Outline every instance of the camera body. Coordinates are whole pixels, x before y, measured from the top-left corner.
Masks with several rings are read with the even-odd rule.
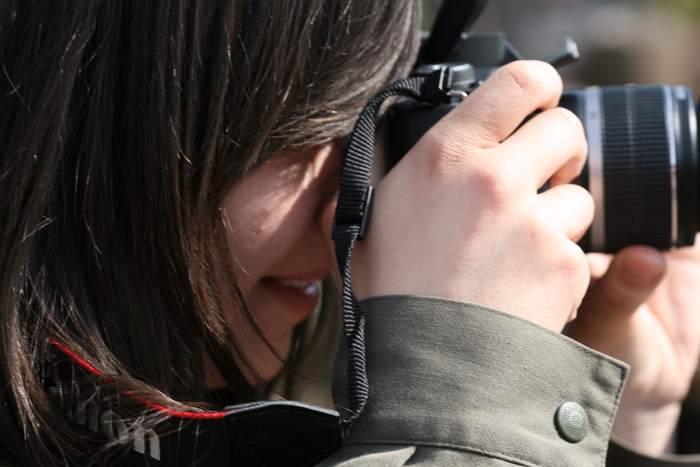
[[[664,250],[693,245],[700,218],[697,127],[697,107],[690,89],[678,86],[658,85],[625,85],[566,90],[563,94],[559,105],[573,112],[582,121],[589,147],[587,163],[581,174],[574,182],[589,190],[595,202],[595,216],[590,229],[579,243],[584,250],[613,253],[628,245],[645,244]],[[474,35],[462,32],[443,63],[419,63],[414,70],[414,75],[427,75],[440,67],[450,67],[453,72],[452,89],[469,94],[501,66],[523,58],[506,39],[502,32]],[[425,132],[459,103],[459,98],[450,103],[436,106],[425,106],[412,101],[401,101],[391,109],[387,126],[387,162],[390,168],[415,144]],[[557,67],[578,59],[578,52],[573,41],[567,40],[566,47],[543,59]]]

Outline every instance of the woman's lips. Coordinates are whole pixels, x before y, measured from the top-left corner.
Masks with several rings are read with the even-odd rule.
[[[320,280],[309,280],[287,279],[276,279],[277,282],[284,286],[291,287],[301,291],[307,295],[318,295],[320,288]]]
[[[278,301],[280,301],[289,309],[295,313],[307,315],[314,311],[318,302],[320,295],[321,280],[315,279],[311,280],[299,279],[294,279],[272,278],[268,277],[263,279],[261,283],[269,292],[273,294]]]

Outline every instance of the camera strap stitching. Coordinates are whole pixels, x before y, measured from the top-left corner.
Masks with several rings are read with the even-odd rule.
[[[377,119],[382,105],[387,98],[397,96],[410,97],[430,106],[439,104],[450,100],[449,93],[452,81],[452,70],[445,67],[437,70],[426,77],[410,77],[391,84],[374,96],[363,109],[346,143],[340,181],[339,194],[333,229],[336,255],[342,280],[342,302],[344,330],[348,349],[348,391],[349,415],[340,420],[343,437],[347,436],[366,404],[369,394],[369,385],[366,370],[364,331],[365,323],[362,309],[352,290],[350,264],[352,251],[357,240],[361,240],[371,212],[371,194],[370,179]]]

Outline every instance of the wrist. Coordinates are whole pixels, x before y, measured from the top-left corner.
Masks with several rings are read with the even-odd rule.
[[[637,408],[627,408],[623,402],[613,425],[613,436],[632,446],[640,453],[650,456],[659,456],[663,454],[674,454],[676,450],[676,431],[681,409],[681,403],[668,404],[661,407]]]

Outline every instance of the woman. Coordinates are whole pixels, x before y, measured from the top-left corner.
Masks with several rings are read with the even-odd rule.
[[[43,465],[120,462],[135,452],[150,463],[164,458],[151,448],[162,426],[181,414],[205,414],[228,405],[278,397],[308,398],[309,362],[322,356],[323,339],[333,340],[331,304],[319,305],[323,281],[324,300],[335,302],[328,292],[335,263],[330,236],[342,142],[359,110],[374,92],[407,73],[417,52],[419,5],[416,1],[245,1],[205,0],[22,2],[0,1],[2,180],[1,310],[2,460],[10,464]],[[558,332],[572,318],[590,279],[586,258],[574,243],[586,229],[593,210],[588,193],[566,183],[579,172],[585,158],[585,141],[578,121],[555,106],[562,85],[552,70],[541,64],[521,63],[500,72],[444,122],[436,126],[378,187],[374,218],[365,244],[359,245],[353,264],[355,290],[360,298],[400,294],[423,295],[459,300],[459,311],[500,309]],[[435,299],[427,308],[438,317],[452,306]],[[538,108],[545,111],[511,136],[524,117]],[[535,188],[550,178],[555,188],[539,196]],[[192,425],[166,426],[184,439]],[[349,447],[337,455],[368,463]],[[411,309],[392,299],[380,310]],[[598,432],[598,457],[610,428]],[[615,401],[600,416],[612,417]],[[511,331],[519,337],[525,320]],[[381,368],[375,380],[381,393]]]
[[[332,252],[306,253],[321,241],[311,212],[292,220],[284,235],[269,236],[253,211],[271,209],[272,203],[288,203],[288,209],[306,210],[304,203],[330,204],[336,183],[332,181],[310,188],[304,178],[321,170],[329,181],[336,172],[339,148],[362,104],[380,87],[406,74],[417,48],[418,2],[235,2],[231,1],[87,2],[6,2],[2,2],[2,59],[5,69],[1,107],[3,167],[8,171],[2,190],[8,203],[3,209],[3,292],[2,383],[6,403],[3,407],[3,450],[7,459],[30,466],[78,462],[73,448],[93,453],[80,427],[72,427],[47,394],[44,383],[62,358],[46,340],[52,337],[120,385],[160,404],[174,408],[215,407],[269,397],[272,385],[289,398],[297,391],[293,378],[315,326],[301,324],[317,302],[318,282],[329,277],[333,264]],[[295,305],[277,314],[274,303],[277,295],[290,296]],[[255,182],[238,184],[250,171],[259,174]],[[250,233],[266,240],[263,245],[249,242]],[[268,171],[283,174],[270,182],[264,181]],[[266,182],[273,191],[258,193]],[[60,391],[67,400],[77,395]]]

